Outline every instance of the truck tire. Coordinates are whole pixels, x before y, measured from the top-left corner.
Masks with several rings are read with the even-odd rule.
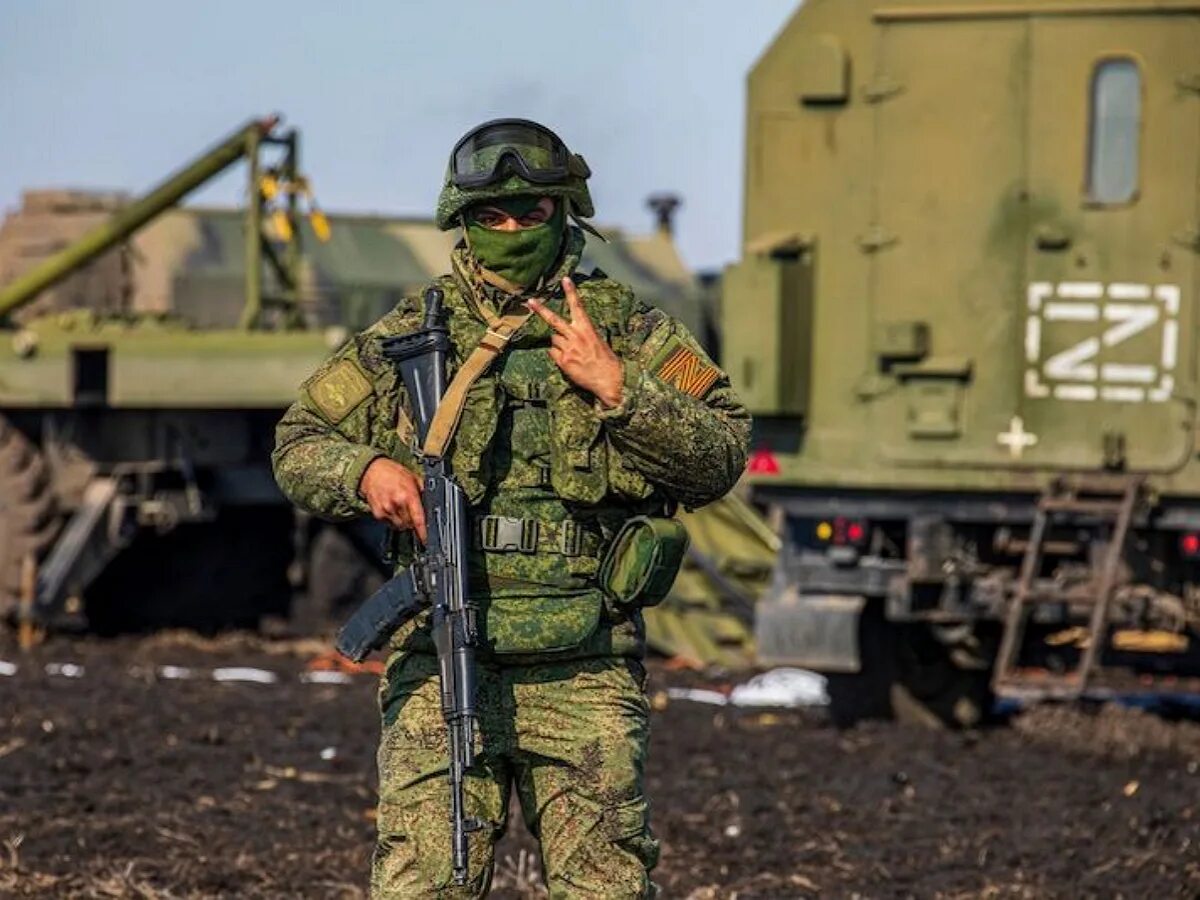
[[[869,600],[863,608],[859,621],[859,653],[861,662],[860,671],[856,673],[832,673],[827,676],[830,720],[839,728],[849,728],[863,720],[888,719],[893,718],[892,689],[896,680],[896,666],[895,629],[884,617],[882,603]]]
[[[20,595],[23,560],[31,553],[38,560],[49,550],[59,525],[55,499],[45,463],[38,449],[27,437],[4,418],[0,416],[0,619],[7,618],[15,612]]]
[[[859,673],[831,674],[828,678],[831,720],[839,728],[851,727],[862,720],[889,719],[936,729],[976,727],[985,720],[991,708],[990,667],[965,668],[957,663],[951,648],[938,639],[930,627],[920,623],[899,625],[885,620],[881,602],[868,602],[860,621],[860,653],[862,664]]]
[[[977,665],[967,668],[956,662],[954,650],[935,635],[931,627],[920,623],[892,626],[895,631],[896,678],[891,691],[893,714],[898,721],[935,728],[970,728],[980,725],[989,714],[993,699],[990,687],[991,665]]]

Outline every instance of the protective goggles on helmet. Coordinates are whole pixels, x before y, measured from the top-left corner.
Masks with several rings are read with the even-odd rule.
[[[591,173],[582,157],[571,153],[559,137],[547,128],[529,120],[517,119],[499,119],[484,123],[467,134],[455,145],[450,158],[451,181],[461,189],[477,188],[496,183],[514,174],[534,184],[560,184],[572,177],[588,178]]]

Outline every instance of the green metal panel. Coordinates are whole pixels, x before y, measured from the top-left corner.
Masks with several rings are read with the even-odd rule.
[[[284,408],[294,400],[298,386],[332,350],[322,334],[315,332],[199,332],[95,326],[62,331],[45,325],[27,331],[37,336],[37,352],[22,358],[6,340],[0,347],[0,408],[71,407],[77,400],[73,386],[74,354],[80,350],[107,350],[108,390],[107,405],[116,408]]]
[[[723,362],[747,407],[755,414],[800,416],[806,413],[811,370],[812,267],[813,253],[810,249],[784,257],[761,255],[750,256],[725,271],[725,286],[736,307],[726,319],[723,336]]]
[[[1200,16],[1173,19],[1126,15],[1117,23],[1105,16],[1077,20],[1039,19],[1032,21],[1028,182],[1035,212],[1031,239],[1027,243],[1025,370],[1019,416],[1038,441],[1024,456],[1027,461],[1062,467],[1103,465],[1114,441],[1124,449],[1122,463],[1139,470],[1171,470],[1184,465],[1193,450],[1196,252],[1173,242],[1173,234],[1197,220],[1197,175],[1200,170],[1200,103],[1194,93],[1180,90],[1179,77],[1200,65]],[[1091,143],[1092,92],[1097,65],[1112,58],[1134,62],[1140,83],[1140,121],[1130,124],[1139,171],[1139,189],[1128,202],[1105,205],[1093,202],[1086,188],[1090,155],[1103,149]]]
[[[1013,355],[1020,342],[1025,211],[1022,203],[1025,120],[1026,27],[1023,22],[966,20],[927,25],[900,24],[883,27],[873,83],[890,89],[873,100],[877,153],[874,169],[877,188],[870,231],[859,239],[864,262],[871,267],[871,317],[877,330],[898,321],[922,320],[928,323],[929,353],[968,359],[973,364],[957,374],[940,371],[912,371],[870,404],[870,419],[880,455],[891,463],[1005,463],[1007,458],[995,439],[1015,410],[1017,382]],[[872,362],[873,371],[887,371],[887,360],[880,358]]]
[[[778,235],[811,234],[821,250],[814,276],[811,344],[813,377],[804,417],[766,421],[780,473],[760,476],[780,484],[909,489],[1035,490],[1063,468],[1120,467],[1156,471],[1156,487],[1165,492],[1200,494],[1200,466],[1195,465],[1195,303],[1200,227],[1197,165],[1200,160],[1200,3],[1141,0],[1064,0],[1052,3],[861,0],[807,0],[754,67],[748,86],[744,255],[724,287],[724,328],[746,349],[755,335],[741,315],[760,304],[761,288],[747,273]],[[1125,204],[1098,206],[1086,193],[1091,81],[1097,60],[1107,55],[1137,60],[1142,76],[1139,186],[1136,198]],[[849,60],[845,102],[803,103],[803,84],[825,65],[817,59],[829,37]],[[792,332],[765,349],[777,356],[763,365],[773,372],[807,336]],[[769,394],[753,398],[760,411],[773,408]]]

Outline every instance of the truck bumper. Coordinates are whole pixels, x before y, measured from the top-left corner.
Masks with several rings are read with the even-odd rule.
[[[756,619],[757,656],[760,662],[769,665],[793,665],[830,673],[852,673],[860,671],[862,664],[859,640],[859,623],[867,598],[860,595],[827,595],[801,594],[793,584],[775,592],[758,604]]]

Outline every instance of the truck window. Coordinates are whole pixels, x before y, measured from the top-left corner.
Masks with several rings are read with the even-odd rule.
[[[1141,77],[1137,62],[1127,58],[1107,58],[1098,62],[1094,70],[1091,86],[1090,125],[1087,191],[1089,201],[1101,204],[1120,204],[1135,200],[1138,184],[1139,147],[1141,104]]]

